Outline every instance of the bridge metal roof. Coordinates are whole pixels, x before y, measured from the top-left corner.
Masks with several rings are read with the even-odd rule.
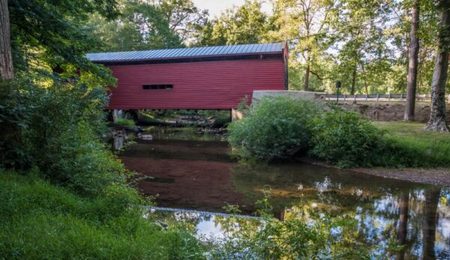
[[[231,57],[248,56],[266,54],[282,54],[285,46],[284,43],[269,43],[265,44],[252,44],[232,45],[222,46],[200,47],[188,48],[166,49],[136,51],[114,52],[89,53],[85,56],[91,61],[97,63],[128,63],[152,61],[165,60],[176,60],[191,59]]]

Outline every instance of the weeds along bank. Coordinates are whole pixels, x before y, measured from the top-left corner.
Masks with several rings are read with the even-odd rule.
[[[45,87],[35,85],[30,78],[11,82],[1,82],[0,87],[0,120],[2,128],[0,135],[0,256],[9,259],[46,259],[79,258],[121,259],[126,258],[145,259],[165,259],[196,258],[201,251],[197,240],[188,232],[180,230],[164,230],[153,223],[143,218],[140,206],[148,203],[126,182],[129,175],[122,164],[109,150],[102,141],[102,136],[106,129],[104,109],[107,98],[105,90],[76,83],[52,81]]]
[[[0,255],[6,259],[64,259],[68,258],[87,259],[194,259],[201,258],[203,252],[200,244],[192,235],[185,231],[174,229],[166,230],[142,217],[142,211],[136,207],[130,207],[130,202],[136,199],[135,194],[123,187],[111,186],[100,196],[89,198],[77,195],[64,188],[56,186],[40,178],[36,173],[20,174],[8,171],[0,171]]]
[[[392,167],[408,166],[413,167],[427,167],[450,166],[450,137],[442,135],[440,140],[445,142],[434,142],[438,148],[430,147],[429,140],[433,140],[433,133],[422,133],[426,140],[416,141],[414,135],[398,135],[395,130],[378,127],[368,120],[356,113],[347,111],[329,104],[303,100],[296,100],[286,97],[279,97],[262,100],[248,110],[245,118],[239,121],[233,122],[229,127],[229,141],[236,155],[244,159],[266,160],[285,159],[307,155],[344,167],[360,166],[367,167],[375,166]]]
[[[5,130],[0,134],[1,160],[2,167],[24,170],[36,168],[43,177],[55,184],[67,187],[76,193],[85,196],[96,196],[103,193],[110,185],[125,185],[127,174],[123,166],[107,148],[103,142],[102,136],[106,129],[104,109],[107,100],[105,90],[101,88],[88,87],[82,84],[53,81],[48,87],[36,86],[30,78],[14,81],[0,85],[0,115]]]

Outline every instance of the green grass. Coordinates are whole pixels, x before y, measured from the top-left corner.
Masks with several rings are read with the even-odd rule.
[[[95,198],[85,198],[74,194],[63,188],[55,186],[32,174],[24,175],[0,170],[0,259],[65,259],[69,258],[92,259],[164,259],[201,258],[201,248],[196,239],[183,230],[166,230],[143,218],[141,210],[128,208],[124,209],[115,205],[120,205],[117,197],[104,196]]]
[[[402,166],[443,167],[450,167],[450,133],[439,133],[426,131],[424,130],[425,124],[420,123],[400,122],[375,122],[374,124],[379,128],[384,130],[388,133],[386,134],[387,142],[392,144],[402,152],[398,154],[406,158]]]

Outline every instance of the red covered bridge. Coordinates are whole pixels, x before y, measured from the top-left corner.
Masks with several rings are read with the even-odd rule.
[[[287,61],[288,51],[286,45],[281,43],[272,43],[270,44],[254,44],[173,49],[122,52],[92,53],[86,56],[93,62],[103,64],[111,69],[113,74],[118,80],[118,86],[111,90],[109,109],[234,109],[244,97],[251,98],[253,90],[282,90],[287,89]]]

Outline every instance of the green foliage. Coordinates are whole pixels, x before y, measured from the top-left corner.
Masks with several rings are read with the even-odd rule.
[[[322,108],[312,101],[302,101],[284,97],[277,98],[267,98],[260,101],[250,109],[248,115],[241,120],[233,122],[229,126],[229,141],[242,158],[254,158],[262,160],[270,160],[278,158],[287,158],[299,152],[306,150],[310,144],[311,132],[311,120]]]
[[[293,61],[288,64],[288,69],[289,69],[288,73],[289,87],[290,90],[304,90],[305,72],[304,74],[305,69],[304,65],[295,61]],[[317,92],[325,92],[325,87],[326,87],[323,83],[323,81],[315,76],[311,76],[309,80],[309,90]],[[330,65],[326,64],[320,64],[321,69],[325,70],[326,67]]]
[[[434,133],[424,132],[422,124],[395,123],[377,123],[376,126],[368,120],[353,112],[345,111],[339,108],[325,108],[307,101],[303,101],[286,98],[274,98],[272,99],[264,99],[252,107],[244,119],[232,123],[229,127],[229,142],[239,156],[245,159],[270,160],[278,158],[285,159],[292,158],[298,152],[307,152],[312,156],[342,167],[352,167],[356,166],[369,167],[373,166],[392,167],[446,167],[450,165],[450,136],[445,133]]]
[[[0,123],[1,127],[0,138],[0,161],[3,166],[10,167],[19,167],[27,161],[26,155],[23,150],[23,146],[20,133],[26,126],[24,123],[26,115],[24,107],[19,105],[19,96],[17,93],[16,82],[12,82],[0,81]]]
[[[159,1],[124,1],[120,8],[121,14],[117,19],[111,21],[99,15],[93,16],[89,21],[88,26],[101,44],[91,47],[91,51],[123,51],[166,48],[176,48],[185,46],[185,41],[192,41],[195,36],[198,27],[202,26],[206,21],[207,12],[198,10],[194,5],[192,1],[180,0],[163,0]]]
[[[285,221],[272,220],[266,225],[262,231],[258,233],[255,239],[256,244],[255,248],[264,259],[281,259],[286,257],[290,257],[294,259],[305,258],[310,258],[318,254],[319,249],[324,247],[326,241],[316,229],[309,226],[304,221],[297,219]]]
[[[365,166],[371,164],[372,157],[377,154],[383,141],[383,132],[378,129],[367,120],[363,118],[358,114],[337,109],[324,113],[314,120],[313,135],[313,141],[314,146],[310,153],[321,159],[335,163],[339,166],[345,167],[352,166]]]
[[[101,142],[87,123],[81,122],[74,128],[61,133],[55,133],[54,137],[48,145],[41,148],[43,155],[33,154],[33,158],[41,158],[37,164],[43,171],[47,177],[71,188],[81,194],[91,195],[100,193],[110,185],[117,183],[124,184],[126,176],[124,167]],[[59,154],[55,149],[55,148],[59,150]]]
[[[144,3],[132,3],[127,4],[121,14],[121,18],[114,21],[109,21],[99,16],[91,19],[90,23],[93,33],[99,40],[103,44],[96,46],[92,46],[92,51],[125,51],[151,49],[166,48],[172,48],[181,47],[182,44],[177,34],[170,29],[170,25],[162,12],[156,6]],[[147,22],[150,26],[149,31],[144,34],[141,29]]]
[[[263,190],[262,189],[263,196],[262,198],[256,201],[255,205],[257,209],[256,213],[260,216],[264,218],[272,217],[273,213],[273,207],[270,200],[271,200],[271,191],[270,187],[265,186]]]
[[[235,215],[240,214],[242,213],[239,207],[239,205],[230,204],[226,204],[228,205],[225,205],[222,209],[229,214],[233,214]]]
[[[118,186],[110,186],[103,195],[96,198],[84,198],[73,194],[62,188],[54,186],[32,174],[21,176],[16,173],[0,171],[0,228],[0,254],[3,258],[12,259],[46,259],[77,258],[84,259],[88,258],[105,259],[164,259],[201,258],[201,247],[195,238],[184,231],[175,229],[165,230],[142,217],[142,211],[135,205],[141,202],[135,190]]]
[[[332,15],[338,5],[338,1],[320,0],[313,1],[285,0],[274,1],[274,13],[273,17],[274,29],[268,33],[271,41],[288,41],[290,49],[290,67],[303,76],[301,82],[296,82],[290,87],[294,89],[300,85],[303,90],[322,89],[323,81],[327,74],[327,68],[332,60],[327,50],[330,49],[335,37],[331,24]]]
[[[357,224],[353,217],[348,215],[340,216],[331,216],[327,213],[321,213],[305,210],[305,213],[291,216],[293,214],[288,212],[283,221],[272,217],[266,217],[255,227],[255,223],[245,219],[240,219],[232,217],[226,218],[220,218],[216,217],[216,221],[226,230],[230,237],[213,246],[209,251],[209,253],[213,259],[365,259],[369,257],[369,251],[367,245],[358,242]]]
[[[261,2],[253,0],[246,0],[242,6],[227,10],[218,18],[207,23],[201,27],[201,32],[197,40],[197,45],[228,45],[235,44],[258,43],[264,41],[267,34],[271,27],[271,24],[267,15],[262,10],[262,6]]]
[[[85,70],[96,70],[97,66],[92,64],[85,58],[84,54],[91,46],[96,45],[95,39],[90,35],[88,30],[83,25],[89,16],[96,13],[108,18],[114,18],[117,14],[117,0],[101,0],[97,1],[85,0],[76,1],[68,0],[53,1],[35,0],[16,0],[14,1],[8,1],[9,5],[11,25],[11,32],[15,66],[16,71],[21,70],[46,70],[58,68],[69,64],[76,65],[78,69]]]
[[[54,81],[50,87],[42,88],[33,84],[28,80],[24,80],[13,83],[3,84],[2,88],[9,98],[0,100],[1,114],[0,118],[9,130],[0,134],[2,142],[1,154],[3,166],[19,168],[38,167],[44,176],[53,181],[72,188],[81,194],[92,195],[101,193],[107,187],[115,183],[124,183],[126,177],[125,170],[122,165],[106,148],[99,137],[106,129],[104,123],[105,116],[102,110],[106,101],[106,95],[105,90],[98,88],[88,88],[82,84],[72,84]]]
[[[115,124],[127,127],[131,127],[135,126],[135,122],[131,119],[122,118],[118,118],[115,122]]]

